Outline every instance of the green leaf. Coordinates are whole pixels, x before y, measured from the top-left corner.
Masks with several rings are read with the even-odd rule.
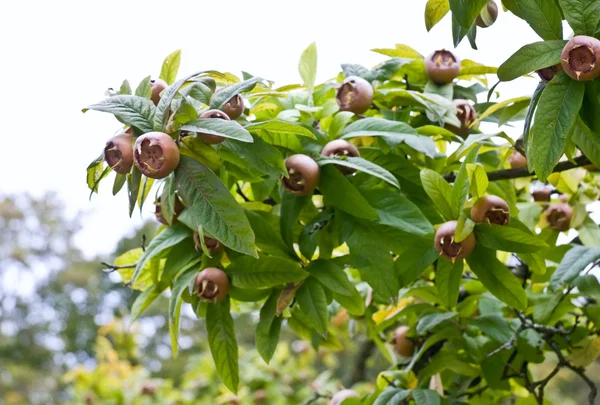
[[[181,50],[176,50],[166,57],[162,64],[161,71],[159,78],[163,80],[170,85],[175,82],[180,65],[181,59]]]
[[[438,173],[429,169],[423,169],[420,175],[423,187],[442,215],[448,220],[458,219],[459,209],[453,202],[453,193],[452,188],[444,178]]]
[[[153,130],[158,131],[164,131],[167,126],[172,102],[181,87],[191,78],[198,75],[200,73],[194,73],[172,84],[163,91],[159,102],[157,106],[153,121]]]
[[[171,283],[173,279],[183,272],[194,266],[200,266],[202,252],[196,251],[195,244],[193,238],[187,238],[171,248],[168,252],[162,273],[160,276],[160,283]]]
[[[119,94],[124,95],[130,95],[132,94],[132,90],[130,84],[128,80],[124,80],[121,85],[120,87]]]
[[[274,290],[264,304],[260,312],[260,316],[255,335],[256,345],[257,350],[265,362],[269,363],[276,349],[278,344],[283,317],[279,317],[275,316],[278,298],[281,290]]]
[[[474,199],[478,199],[484,196],[489,184],[487,173],[483,165],[479,164],[467,164],[467,170],[469,178],[470,184],[470,192]]]
[[[577,119],[572,134],[572,139],[583,153],[596,167],[600,167],[600,135],[593,132],[581,119]]]
[[[333,260],[316,260],[309,265],[306,269],[311,275],[322,283],[326,287],[333,292],[346,296],[351,297],[357,293],[357,291],[353,283],[348,279],[343,267]]]
[[[591,264],[599,260],[600,260],[600,249],[583,246],[575,246],[566,253],[558,267],[552,275],[551,278],[551,286],[555,291],[572,282],[583,271]]]
[[[455,312],[445,312],[443,313],[434,313],[428,314],[420,318],[417,324],[416,330],[419,335],[421,335],[432,330],[437,326],[446,321],[455,318],[459,314]]]
[[[120,266],[118,272],[122,278],[124,283],[130,285],[132,289],[136,290],[145,291],[150,286],[155,283],[157,268],[155,261],[151,259],[144,267],[140,275],[135,282],[132,282],[133,275],[136,263],[138,262],[143,253],[142,248],[135,248],[124,253],[115,259],[113,265]]]
[[[199,133],[205,133],[244,142],[252,143],[253,139],[250,133],[236,121],[229,121],[220,119],[208,118],[202,118],[188,122],[180,127],[181,130]]]
[[[595,275],[588,274],[588,275],[579,276],[574,280],[574,284],[579,290],[580,294],[598,300],[600,299],[600,284],[598,280]]]
[[[259,77],[254,77],[247,80],[233,84],[222,89],[211,98],[210,105],[210,109],[221,109],[229,102],[231,98],[238,94],[252,90],[258,82],[262,81],[263,79]]]
[[[134,166],[131,173],[127,175],[128,196],[129,204],[129,216],[131,217],[136,204],[139,193],[142,175],[139,169],[135,166]]]
[[[213,94],[213,90],[203,82],[196,82],[192,84],[185,87],[180,91],[183,96],[190,97],[206,105],[210,103],[211,98]]]
[[[563,154],[567,137],[576,120],[583,101],[585,89],[585,84],[571,79],[565,72],[558,72],[545,89],[540,99],[531,133],[529,138],[527,155],[530,159],[534,170],[540,181],[545,181]]]
[[[321,176],[319,186],[320,191],[322,192],[326,206],[334,206],[359,218],[369,219],[373,219],[377,218],[377,213],[369,204],[356,188],[341,172],[331,165],[327,165],[320,168]]]
[[[516,52],[498,68],[498,78],[502,81],[511,81],[519,77],[541,69],[553,66],[561,63],[560,56],[563,49],[567,41],[560,39],[558,40],[543,41],[525,45]]]
[[[241,143],[227,140],[221,144],[222,148],[219,153],[225,159],[243,168],[255,171],[272,176],[279,176],[287,173],[285,168],[284,159],[280,151],[276,148],[263,141],[260,137],[254,136],[254,142],[250,143]]]
[[[449,0],[428,0],[426,4],[425,13],[425,18],[426,28],[428,32],[447,14],[450,9]]]
[[[365,159],[358,157],[329,158],[321,157],[317,159],[317,163],[321,166],[332,164],[352,168],[379,178],[385,181],[391,185],[399,189],[400,186],[396,178],[388,171],[382,167]]]
[[[241,288],[268,288],[290,283],[304,280],[309,274],[302,268],[298,262],[289,259],[273,256],[264,256],[259,259],[246,256],[242,256],[235,260],[226,270],[232,280],[232,284]]]
[[[412,395],[416,405],[441,405],[441,398],[437,392],[430,389],[419,389],[421,388],[412,390]]]
[[[296,300],[301,310],[306,316],[307,321],[309,321],[310,326],[314,328],[320,335],[324,335],[327,331],[329,322],[328,317],[327,300],[324,288],[320,282],[315,277],[307,277],[300,288],[296,293]]]
[[[458,211],[461,211],[468,195],[470,180],[470,176],[467,167],[476,160],[480,147],[478,146],[469,151],[459,170],[452,189],[452,205],[457,207]]]
[[[596,33],[597,27],[600,21],[600,5],[597,0],[558,0],[567,21],[573,30],[575,35],[583,35],[592,36]]]
[[[460,284],[464,267],[464,263],[463,260],[456,261],[454,264],[447,260],[439,260],[437,264],[436,273],[436,282],[435,282],[438,292],[440,298],[446,307],[451,308],[457,304],[459,293]]]
[[[562,18],[560,10],[554,1],[542,0],[518,0],[517,4],[520,12],[523,19],[527,21],[533,30],[544,40],[554,40],[563,38],[562,22]]]
[[[135,322],[139,317],[149,306],[152,302],[156,300],[166,288],[166,284],[159,284],[154,285],[153,287],[145,290],[140,294],[136,298],[132,305],[131,312],[131,323]]]
[[[450,0],[449,3],[450,9],[452,12],[453,16],[460,25],[461,26],[466,29],[470,29],[477,16],[481,11],[483,7],[487,4],[488,0]]]
[[[143,182],[141,186],[140,192],[138,196],[137,202],[140,209],[140,213],[142,212],[142,208],[145,201],[151,189],[155,179],[144,176],[143,177]]]
[[[98,193],[98,189],[100,181],[109,174],[111,169],[108,166],[104,168],[105,164],[103,155],[100,155],[97,159],[92,162],[87,168],[87,174],[86,178],[88,187],[91,190],[90,195],[90,200],[94,192],[95,193]]]
[[[330,140],[336,139],[340,134],[341,132],[351,120],[354,115],[354,113],[347,111],[340,111],[334,115],[328,129],[328,136]]]
[[[317,50],[316,43],[312,42],[303,52],[299,61],[298,70],[304,84],[308,87],[311,93],[315,83],[316,78],[317,64]]]
[[[315,139],[315,135],[307,128],[295,123],[276,119],[274,120],[264,121],[245,125],[245,129],[252,133],[256,133],[260,136],[264,130],[274,134],[291,134]]]
[[[398,388],[386,387],[383,391],[377,398],[373,404],[374,405],[401,405],[404,400],[410,396],[411,392],[410,390],[402,389]]]
[[[155,257],[158,257],[168,248],[176,245],[186,238],[191,237],[191,231],[186,227],[179,225],[175,225],[167,228],[152,239],[146,248],[144,252],[138,261],[134,271],[132,281],[134,284],[141,272],[148,261]]]
[[[498,342],[503,344],[510,340],[514,334],[514,332],[510,326],[509,322],[506,319],[499,315],[484,315],[470,320],[469,323],[479,329],[485,334]]]
[[[542,239],[529,233],[514,227],[483,223],[475,225],[475,233],[478,243],[491,249],[518,253],[535,253],[548,246]]]
[[[528,150],[530,131],[534,116],[534,114],[540,98],[544,91],[547,86],[547,83],[541,81],[536,88],[532,96],[525,118],[522,137],[525,150]]]
[[[284,193],[282,197],[280,217],[280,229],[282,238],[289,248],[293,249],[294,239],[294,229],[297,224],[297,219],[304,206],[310,201],[312,196],[295,196],[289,193]]]
[[[282,239],[278,231],[278,228],[280,217],[270,213],[262,211],[255,211],[245,210],[246,215],[255,234],[257,247],[263,252],[272,255],[290,258],[297,258],[294,250],[289,248]]]
[[[436,249],[431,245],[421,245],[407,250],[398,257],[395,263],[396,272],[400,278],[400,286],[405,287],[411,283],[433,263],[438,259],[439,255]]]
[[[243,210],[220,179],[207,167],[191,158],[182,156],[178,167],[175,172],[175,181],[178,187],[178,192],[184,203],[188,207],[180,217],[181,221],[187,220],[196,230],[201,227],[226,246],[239,252],[253,256],[257,255],[254,243],[254,234]]]
[[[178,349],[178,340],[179,328],[180,314],[182,302],[182,294],[193,282],[198,272],[196,269],[190,269],[189,271],[181,275],[175,282],[171,290],[171,296],[169,302],[169,328],[173,355],[177,357]]]
[[[112,190],[113,196],[117,195],[124,185],[127,180],[127,175],[117,173],[115,177],[115,179]]]
[[[453,11],[452,16],[452,33],[454,48],[458,47],[460,43],[469,32],[470,28],[466,28],[462,26],[459,22],[457,18],[457,13],[456,15]]]
[[[470,268],[476,275],[481,283],[496,297],[510,306],[519,310],[524,311],[527,307],[527,296],[520,282],[510,271],[507,267],[496,258],[496,252],[480,245],[477,245],[474,251],[466,259]]]
[[[113,114],[120,122],[137,128],[143,132],[149,132],[153,131],[153,127],[152,123],[154,119],[156,108],[151,101],[143,97],[127,95],[116,95],[108,98],[99,103],[91,105],[81,111],[85,112],[89,110],[94,110]]]
[[[142,98],[150,99],[152,94],[152,91],[151,76],[146,76],[140,83],[136,89],[135,94],[135,96],[144,97]]]
[[[227,296],[222,302],[213,303],[208,305],[206,315],[206,323],[208,335],[208,341],[214,362],[218,373],[221,379],[227,388],[236,395],[239,383],[238,348],[237,339],[235,333],[235,326],[230,311],[230,302]]]

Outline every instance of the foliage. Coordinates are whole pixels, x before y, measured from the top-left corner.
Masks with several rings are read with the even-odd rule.
[[[269,363],[283,322],[314,347],[342,348],[329,320],[340,313],[349,313],[389,362],[360,404],[496,404],[513,397],[519,404],[544,403],[545,386],[562,369],[573,371],[588,385],[591,405],[598,391],[584,370],[598,355],[598,280],[589,274],[599,262],[600,230],[585,208],[599,197],[600,187],[591,162],[597,163],[597,81],[579,82],[560,71],[533,96],[500,101],[488,85],[488,75],[496,73],[501,81],[560,63],[564,17],[578,35],[598,26],[597,14],[584,11],[600,8],[600,1],[504,1],[505,7],[528,23],[545,41],[522,48],[498,69],[463,59],[457,81],[442,86],[428,81],[423,56],[405,45],[375,51],[391,57],[373,69],[346,63],[335,80],[316,85],[317,49],[313,43],[301,56],[298,70],[303,82],[279,87],[259,77],[204,70],[175,81],[180,53],[169,55],[160,74],[173,82],[154,106],[147,91],[123,91],[85,109],[112,113],[135,137],[152,130],[165,132],[177,141],[182,157],[176,170],[163,180],[151,181],[134,168],[127,176],[130,213],[144,202],[154,186],[166,224],[144,250],[127,252],[108,267],[119,271],[130,286],[142,292],[133,305],[140,311],[170,288],[169,322],[173,348],[177,348],[181,307],[187,302],[208,329],[208,341],[218,375],[234,394],[246,386],[236,358],[239,352],[233,318],[238,314],[261,310],[256,335],[257,351]],[[451,11],[456,45],[466,36],[475,46],[476,18],[487,1],[429,0],[425,18],[429,28]],[[372,106],[361,114],[339,110],[340,83],[354,75],[367,80],[375,91]],[[194,281],[199,270],[210,267],[223,268],[231,285],[228,298],[220,302],[200,301]],[[298,191],[289,185],[299,173],[286,165],[285,158],[296,153],[308,154],[319,166],[318,188]],[[475,223],[471,208],[488,194],[501,197],[509,207],[511,221]],[[245,99],[245,115],[232,122],[197,118],[208,108],[225,108],[237,94]],[[545,213],[550,201],[532,201],[531,193],[548,181],[554,201],[566,201],[571,208],[559,219]],[[400,358],[391,345],[395,327],[406,324],[416,352],[409,358]],[[360,156],[321,156],[322,147],[334,139],[346,139],[359,148]],[[94,194],[110,168],[99,158],[88,167],[88,185]],[[534,379],[530,369],[553,355],[559,360],[546,377]],[[525,121],[523,137],[515,142],[502,131],[501,125]],[[473,102],[477,119],[465,121],[467,114],[452,101],[466,98]],[[449,260],[437,254],[448,242],[467,257]],[[528,156],[528,168],[510,168],[509,157],[516,151]],[[202,237],[210,236],[225,246],[225,251],[210,252]],[[435,237],[439,224],[456,221],[450,234]],[[558,231],[571,228],[578,237],[565,244]],[[203,143],[202,133],[224,137],[218,145]],[[174,208],[179,198],[186,208],[180,213]]]

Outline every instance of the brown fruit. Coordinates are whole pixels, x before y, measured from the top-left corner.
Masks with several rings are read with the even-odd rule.
[[[180,154],[177,143],[167,134],[162,132],[149,132],[137,138],[134,149],[134,163],[142,173],[148,177],[156,179],[161,179],[166,177],[173,172],[179,163],[180,158]]]
[[[104,158],[108,165],[116,172],[120,174],[125,174],[129,173],[133,165],[133,146],[132,146],[134,139],[132,136],[125,134],[121,134],[110,139],[106,144],[104,151]]]
[[[563,49],[561,55],[561,64],[566,73],[572,78],[579,81],[586,81],[594,79],[600,75],[600,61],[597,61],[598,56],[600,56],[600,40],[593,37],[580,35],[572,38]]]
[[[222,119],[227,121],[231,120],[229,116],[223,111],[214,109],[215,110],[209,110],[202,113],[198,118],[205,119]],[[208,144],[218,144],[224,141],[226,138],[224,137],[208,133],[197,132],[197,137],[205,143]]]
[[[338,139],[330,142],[326,144],[321,153],[325,156],[330,157],[340,157],[344,156],[351,157],[359,157],[360,154],[356,146],[345,140]],[[334,165],[344,174],[350,174],[355,172],[355,169],[348,167],[340,165]]]
[[[368,110],[371,107],[373,99],[373,86],[366,80],[357,76],[350,76],[343,81],[337,91],[336,100],[341,111],[349,111],[358,114],[362,114]]]
[[[470,125],[476,120],[477,116],[476,112],[473,106],[466,100],[461,99],[457,99],[452,101],[457,109],[457,117],[461,123],[460,127],[448,124],[444,127],[452,132],[462,137],[465,137],[469,135],[471,131]]]
[[[466,257],[474,250],[476,242],[475,237],[473,233],[469,234],[466,239],[460,242],[454,242],[454,235],[456,231],[457,221],[448,221],[439,227],[436,233],[434,243],[436,249],[441,256],[453,262],[464,259]]]
[[[511,168],[515,169],[527,167],[527,158],[517,151],[515,151],[509,158],[508,160],[511,167]]]
[[[311,193],[318,185],[320,177],[319,166],[313,159],[306,155],[302,154],[296,154],[288,157],[285,161],[286,168],[289,174],[289,178],[282,176],[281,180],[287,191],[295,195],[302,196]]]
[[[329,405],[338,405],[342,404],[343,401],[350,398],[355,398],[359,399],[360,397],[356,391],[348,389],[344,389],[334,394],[329,403]]]
[[[151,87],[152,93],[151,98],[152,102],[157,106],[160,100],[162,91],[164,91],[168,86],[168,85],[164,80],[160,79],[155,79],[151,80]]]
[[[235,120],[242,116],[245,108],[244,100],[240,94],[237,94],[230,99],[220,108],[231,120]],[[214,93],[216,94],[222,89],[219,89]]]
[[[142,395],[146,395],[153,396],[156,394],[156,387],[155,387],[152,385],[144,385],[142,388],[142,392],[141,390]]]
[[[228,294],[230,283],[228,278],[224,271],[218,268],[206,268],[198,274],[195,280],[195,293],[203,300],[213,302],[217,302],[223,300]]]
[[[204,236],[204,243],[207,249],[210,254],[214,254],[220,252],[224,249],[224,245],[216,239],[206,236]],[[195,247],[198,251],[202,250],[202,245],[200,241],[198,232],[194,232],[193,236],[194,240]]]
[[[541,80],[546,82],[550,82],[558,72],[563,71],[563,68],[561,64],[557,64],[557,65],[552,66],[538,70],[537,73]]]
[[[167,221],[162,214],[162,208],[161,197],[158,197],[154,204],[155,204],[155,216],[157,221],[165,225],[169,225]],[[185,207],[178,197],[176,195],[175,199],[174,210],[173,216],[172,223],[173,224],[177,223],[177,218],[181,213]]]
[[[454,56],[452,52],[442,49],[435,52],[424,60],[426,73],[429,79],[433,82],[440,85],[451,83],[458,75],[460,71],[460,60]]]
[[[506,225],[510,222],[510,210],[508,205],[504,199],[494,195],[488,195],[479,199],[474,205],[471,210],[471,219],[476,223],[480,223],[487,222],[491,224]]]
[[[536,190],[531,193],[534,200],[534,201],[539,202],[546,202],[550,201],[552,190],[551,188],[545,188],[537,190]]]
[[[560,202],[552,204],[547,208],[546,213],[546,218],[550,228],[556,231],[568,231],[570,228],[570,221],[572,217],[573,213],[573,209],[569,204]]]
[[[498,6],[495,1],[491,0],[487,4],[482,10],[478,16],[477,15],[476,22],[477,26],[482,28],[486,28],[494,24],[497,19],[498,15]]]
[[[414,344],[412,340],[406,336],[408,332],[409,332],[410,328],[406,326],[401,326],[396,329],[395,334],[395,346],[396,352],[400,355],[404,357],[412,357],[414,350]]]

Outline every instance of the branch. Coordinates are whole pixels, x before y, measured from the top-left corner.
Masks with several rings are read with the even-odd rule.
[[[366,362],[370,357],[373,351],[376,346],[373,340],[367,339],[369,340],[364,341],[360,347],[360,349],[356,357],[348,386],[352,386],[358,382],[366,380]]]
[[[134,268],[138,265],[135,263],[128,265],[122,265],[118,266],[109,264],[110,263],[102,262],[101,261],[101,265],[105,266],[105,269],[102,270],[107,273],[111,273],[120,269],[125,269]]]
[[[315,392],[314,396],[306,402],[305,401],[305,405],[309,405],[314,403],[321,399],[329,399],[330,397],[331,396],[321,394],[317,392]]]
[[[510,179],[535,176],[535,172],[530,174],[525,166],[524,168],[510,169],[494,171],[487,173],[489,181],[506,180]],[[574,159],[574,163],[570,161],[559,162],[554,168],[552,172],[561,172],[591,164],[591,162],[586,156],[581,156]],[[447,174],[444,176],[445,180],[451,183],[455,181],[456,177],[456,173],[452,172]]]

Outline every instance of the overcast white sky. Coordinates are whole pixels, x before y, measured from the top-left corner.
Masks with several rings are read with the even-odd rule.
[[[112,178],[108,179],[89,203],[84,168],[101,152],[105,142],[121,126],[111,115],[95,112],[81,113],[81,108],[100,100],[108,87],[119,87],[123,79],[129,79],[134,87],[145,75],[159,75],[162,59],[175,49],[182,49],[181,75],[204,69],[214,69],[239,74],[244,70],[282,84],[298,82],[297,63],[301,52],[313,41],[317,42],[319,59],[317,81],[324,81],[336,75],[342,62],[358,63],[370,67],[387,58],[369,49],[392,47],[397,43],[406,43],[424,54],[443,47],[452,48],[450,22],[448,17],[430,33],[426,33],[423,17],[426,0],[362,1],[239,1],[115,1],[20,0],[4,1],[0,18],[0,72],[4,97],[0,98],[2,154],[0,161],[0,193],[30,192],[37,195],[55,189],[68,205],[69,213],[86,212],[85,227],[77,241],[88,255],[110,252],[122,235],[141,222],[139,210],[130,221],[127,211],[126,192],[112,198]],[[497,24],[478,33],[479,52],[471,50],[466,40],[456,51],[459,57],[497,66],[521,46],[539,39],[526,23],[507,13],[502,13]],[[503,99],[530,94],[538,82],[532,78],[499,87]]]

